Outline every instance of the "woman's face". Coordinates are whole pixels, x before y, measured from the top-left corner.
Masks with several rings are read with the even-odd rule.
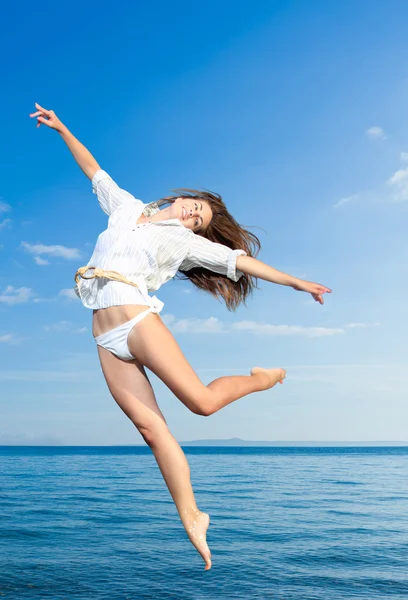
[[[213,216],[209,203],[203,200],[180,197],[175,200],[171,206],[171,210],[172,218],[179,219],[184,226],[196,232],[207,228]]]

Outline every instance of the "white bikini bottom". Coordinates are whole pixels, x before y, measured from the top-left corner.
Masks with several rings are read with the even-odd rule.
[[[128,361],[134,360],[135,358],[131,353],[128,344],[128,338],[130,333],[135,325],[151,312],[156,312],[153,307],[149,307],[148,309],[140,313],[129,321],[107,332],[95,337],[96,344],[104,348],[123,360]]]

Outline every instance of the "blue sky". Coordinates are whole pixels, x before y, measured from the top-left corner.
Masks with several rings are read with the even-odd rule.
[[[186,282],[172,281],[156,293],[166,303],[162,315],[204,383],[225,374],[248,373],[251,366],[281,366],[289,370],[285,386],[240,400],[209,419],[191,415],[153,375],[152,379],[160,406],[178,440],[237,437],[258,440],[406,440],[408,370],[406,309],[407,285],[408,149],[408,50],[405,25],[408,15],[406,2],[234,2],[159,2],[153,3],[60,3],[44,11],[24,2],[8,6],[2,17],[1,53],[8,58],[3,70],[0,212],[0,443],[125,444],[140,443],[139,435],[111,399],[103,381],[91,333],[91,312],[71,297],[75,269],[89,260],[96,237],[107,224],[88,183],[57,134],[28,119],[36,101],[56,113],[120,185],[147,202],[161,197],[176,187],[205,187],[221,193],[234,216],[244,225],[252,225],[262,244],[260,259],[283,271],[330,286],[334,291],[322,308],[304,294],[263,282],[245,307],[234,313]]]

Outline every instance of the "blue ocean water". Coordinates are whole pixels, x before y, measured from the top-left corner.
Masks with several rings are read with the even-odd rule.
[[[56,599],[116,600],[172,599],[176,600],[227,599],[335,600],[340,599],[406,599],[408,595],[408,448],[270,448],[186,448],[199,507],[210,513],[212,519],[208,539],[213,555],[213,569],[204,573],[202,560],[187,539],[175,509],[150,451],[142,447],[0,447],[1,486],[0,491],[0,598],[18,600],[51,598]]]

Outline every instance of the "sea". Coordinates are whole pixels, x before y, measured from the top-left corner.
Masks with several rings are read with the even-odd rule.
[[[213,559],[213,569],[204,572],[204,563],[188,540],[150,450],[144,447],[0,447],[0,599],[20,600],[39,599],[123,600],[166,599],[177,600],[272,599],[293,600],[381,599],[408,600],[408,447],[185,447],[199,508],[212,516],[208,537]]]

